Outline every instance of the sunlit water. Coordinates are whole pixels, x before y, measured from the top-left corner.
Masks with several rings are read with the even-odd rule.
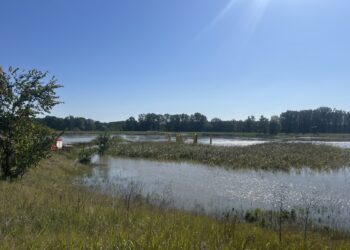
[[[121,134],[115,136],[123,139],[127,141],[134,142],[164,142],[169,140],[167,136],[161,135],[135,135]],[[175,140],[172,136],[171,140],[173,141]]]
[[[267,143],[268,141],[261,140],[257,139],[251,139],[251,140],[235,138],[223,138],[213,137],[212,140],[212,145],[217,146],[242,146],[240,147]],[[198,139],[198,143],[203,144],[209,145],[210,143],[210,138],[208,137],[201,137]],[[189,143],[193,142],[193,139],[188,139],[185,141]]]
[[[223,137],[212,137],[212,145],[217,146],[247,146],[265,143],[266,143],[270,141],[255,139],[246,139]],[[123,134],[125,135],[119,135],[117,136],[125,140],[133,142],[162,142],[169,141],[169,137],[165,135],[129,135]],[[198,137],[198,143],[203,144],[209,145],[210,143],[210,137],[206,136],[202,136]],[[187,143],[192,143],[193,141],[193,136],[184,136],[184,141]],[[175,137],[170,137],[170,141],[176,141]]]
[[[97,136],[98,135],[86,134],[78,134],[76,135],[66,135],[62,136],[63,144],[65,145],[69,144],[86,143],[93,141]]]
[[[212,137],[212,145],[217,146],[248,146],[272,142],[277,140],[263,140],[254,138],[250,139],[243,138],[223,137]],[[164,135],[133,135],[122,134],[118,135],[112,135],[128,141],[135,142],[165,142],[169,140],[168,136]],[[90,142],[95,139],[98,135],[90,134],[78,134],[74,135],[66,135],[62,136],[63,142],[64,145],[71,144],[82,143],[86,143]],[[291,143],[311,143],[319,145],[328,145],[336,147],[345,148],[350,148],[350,141],[338,141],[334,142],[330,141],[288,141]],[[210,145],[210,138],[206,136],[198,137],[198,143],[203,144]],[[194,138],[190,136],[186,136],[184,139],[186,143],[192,143]],[[170,137],[170,141],[175,141],[175,137]]]
[[[342,148],[350,148],[350,141],[290,141],[293,143],[311,143],[317,145],[327,145]]]
[[[339,171],[325,172],[319,172],[308,170],[304,170],[300,172],[293,171],[289,173],[281,172],[272,172],[248,170],[229,170],[201,165],[184,163],[166,163],[141,160],[122,159],[110,157],[106,157],[102,159],[95,158],[95,165],[90,174],[84,177],[82,182],[86,185],[111,194],[118,194],[116,186],[125,186],[135,183],[142,187],[142,196],[155,195],[172,201],[172,205],[177,208],[191,211],[196,210],[205,213],[217,215],[232,209],[243,210],[258,208],[269,210],[275,210],[282,199],[285,209],[298,209],[308,207],[313,208],[313,219],[326,226],[350,230],[350,168],[345,168]]]

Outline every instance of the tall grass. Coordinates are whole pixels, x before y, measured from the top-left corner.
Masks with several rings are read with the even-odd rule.
[[[167,142],[138,142],[136,143],[114,143],[110,149],[110,153],[116,156],[171,161],[189,161],[211,165],[215,165],[224,166],[230,168],[250,168],[272,170],[289,170],[292,168],[299,168],[308,167],[314,169],[331,169],[343,167],[350,164],[350,149],[342,149],[324,145],[317,145],[302,143],[270,143],[255,145],[247,147],[216,147],[205,145],[199,145],[183,144]]]
[[[350,240],[318,233],[310,233],[307,241],[304,244],[302,233],[288,229],[284,231],[282,243],[280,245],[277,232],[251,224],[240,223],[227,219],[220,220],[196,214],[191,214],[173,210],[164,210],[140,203],[128,204],[119,199],[99,194],[73,184],[76,177],[86,172],[88,167],[76,164],[72,156],[56,155],[50,159],[43,161],[40,167],[32,170],[21,180],[13,182],[0,182],[0,249],[305,249],[350,249]]]

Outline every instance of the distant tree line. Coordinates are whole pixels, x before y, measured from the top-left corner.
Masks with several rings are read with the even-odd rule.
[[[262,116],[257,121],[254,116],[249,116],[245,121],[240,120],[236,121],[237,120],[224,121],[218,118],[215,118],[209,121],[205,115],[198,113],[192,115],[182,114],[171,115],[167,114],[163,115],[159,115],[152,113],[147,114],[140,114],[137,121],[133,116],[126,120],[122,130],[129,131],[166,131],[179,132],[183,131],[196,132],[254,132],[266,134],[278,134],[281,130],[281,124],[278,116],[274,116],[268,119]]]
[[[111,130],[118,131],[123,129],[124,121],[117,122],[103,123],[104,122],[95,121],[91,119],[85,119],[87,118],[69,116],[65,118],[60,118],[53,116],[47,116],[44,118],[37,119],[42,123],[47,126],[53,129],[63,131],[63,130],[72,131],[100,131]]]
[[[350,133],[350,112],[333,109],[325,107],[322,107],[314,110],[287,111],[277,116],[273,116],[269,119],[263,116],[257,119],[253,115],[244,120],[233,120],[225,121],[218,118],[214,118],[209,121],[205,115],[197,113],[191,115],[185,114],[177,114],[173,115],[167,114],[162,115],[153,113],[144,114],[140,114],[137,119],[130,117],[126,121],[105,123],[83,118],[70,116],[65,118],[60,118],[48,116],[39,120],[49,127],[58,130],[93,131],[111,130],[126,131],[154,131],[177,132],[185,131],[192,132],[251,132],[265,134],[292,133]]]

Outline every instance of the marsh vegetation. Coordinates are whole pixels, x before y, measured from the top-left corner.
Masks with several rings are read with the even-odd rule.
[[[181,143],[165,142],[156,142],[120,143],[118,142],[113,144],[109,151],[113,156],[150,159],[164,161],[188,161],[218,166],[222,166],[233,169],[244,168],[272,170],[289,170],[293,168],[301,168],[305,167],[322,170],[340,168],[349,165],[350,161],[350,150],[324,145],[316,145],[304,143],[269,143],[244,147],[215,147],[204,145],[197,145]]]

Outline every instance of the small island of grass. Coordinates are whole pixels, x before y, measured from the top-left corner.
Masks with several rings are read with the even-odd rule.
[[[183,143],[163,142],[132,142],[124,143],[116,142],[112,144],[109,153],[115,156],[123,157],[138,158],[165,161],[185,161],[215,166],[222,166],[231,169],[248,168],[253,169],[276,170],[282,170],[287,171],[293,168],[300,169],[306,167],[317,170],[323,170],[336,169],[350,165],[350,150],[324,145],[316,145],[309,143],[269,143],[244,147],[220,147],[205,145],[196,145]]]

